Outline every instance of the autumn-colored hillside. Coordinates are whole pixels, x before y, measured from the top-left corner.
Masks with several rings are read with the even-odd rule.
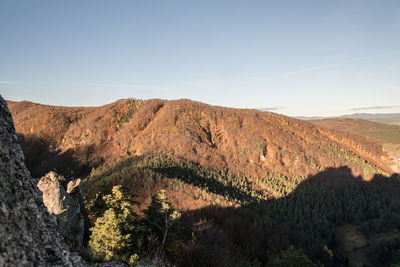
[[[105,106],[88,108],[51,106],[25,102],[7,101],[27,159],[27,164],[33,174],[37,176],[54,169],[65,174],[80,175],[87,174],[91,168],[106,163],[112,163],[130,156],[152,153],[172,155],[199,164],[203,167],[222,170],[229,170],[235,173],[261,177],[272,174],[291,176],[314,174],[328,167],[349,166],[356,175],[370,176],[374,173],[383,171],[379,167],[385,169],[380,163],[382,146],[363,137],[315,126],[310,123],[273,113],[246,109],[236,109],[213,106],[188,100],[167,101],[155,99],[145,101],[126,98]]]
[[[155,195],[162,190],[168,195],[172,206],[182,212],[181,220],[163,249],[165,259],[177,266],[265,266],[283,256],[284,250],[296,254],[296,263],[300,255],[309,262],[321,263],[327,266],[343,266],[349,263],[370,266],[400,262],[397,252],[400,242],[396,231],[400,228],[399,179],[397,175],[388,176],[389,169],[381,167],[382,145],[365,137],[320,126],[273,113],[253,110],[217,107],[187,100],[170,101],[158,100],[145,101],[130,99],[99,107],[84,108],[48,106],[26,102],[8,102],[25,155],[27,164],[33,175],[37,177],[52,169],[65,175],[82,177],[87,211],[93,226],[108,208],[104,200],[114,186],[121,186],[136,203],[133,208],[139,219],[146,218],[146,210],[151,204]],[[135,232],[136,243],[145,242],[139,254],[145,258],[154,253],[157,240],[151,232],[142,233],[142,237]],[[359,232],[364,241],[361,261],[354,260],[360,251],[347,245],[351,240],[348,229]],[[396,233],[390,240],[381,237],[392,232]],[[361,178],[373,178],[366,182]],[[279,266],[290,266],[281,262]],[[297,250],[289,249],[293,245]]]
[[[400,126],[384,124],[365,120],[358,119],[344,118],[336,118],[332,119],[328,119],[309,121],[316,125],[335,129],[339,129],[343,131],[369,137],[383,144],[388,143],[400,144]]]
[[[330,119],[314,120],[310,122],[316,125],[332,129],[339,129],[346,132],[367,137],[383,146],[383,149],[386,153],[381,160],[395,172],[400,172],[400,126],[396,125],[391,125],[359,119],[345,118],[334,118]]]

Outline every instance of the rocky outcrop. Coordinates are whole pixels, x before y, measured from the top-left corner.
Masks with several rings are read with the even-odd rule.
[[[56,216],[57,222],[58,230],[64,238],[65,241],[71,250],[78,251],[82,249],[84,244],[85,233],[88,231],[88,221],[83,202],[81,183],[81,179],[72,180],[67,183],[66,188],[62,187],[62,182],[66,183],[66,179],[54,172],[50,172],[41,178],[37,186],[43,194],[43,203],[47,208],[49,213]]]
[[[43,205],[41,194],[30,175],[24,163],[24,157],[16,136],[13,122],[6,103],[0,95],[0,266],[83,266],[87,264],[76,254],[70,253],[57,230],[57,226],[53,216],[48,213]]]

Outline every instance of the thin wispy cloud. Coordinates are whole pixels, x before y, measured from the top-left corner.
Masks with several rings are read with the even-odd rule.
[[[18,84],[25,83],[21,81],[17,81],[5,80],[0,80],[0,84]]]
[[[333,64],[328,64],[316,66],[300,69],[283,73],[277,76],[280,77],[284,77],[292,75],[304,73],[313,72],[325,69],[329,69],[330,68],[338,65],[338,63],[331,63]]]
[[[135,88],[142,87],[142,85],[138,84],[128,84],[110,83],[81,83],[77,85],[91,87],[97,87],[114,88]]]
[[[321,70],[330,69],[336,67],[343,66],[341,65],[351,64],[359,61],[378,57],[379,56],[386,55],[384,54],[375,54],[373,55],[363,56],[350,58],[346,58],[339,60],[335,62],[324,64],[313,66],[306,67],[297,69],[290,71],[280,73],[273,77],[271,78],[283,78],[289,76],[300,74],[316,72]]]
[[[285,109],[285,107],[264,107],[262,108],[257,108],[257,110],[264,111],[273,111]]]
[[[400,106],[372,106],[368,107],[362,107],[349,109],[349,111],[360,111],[367,110],[384,109],[390,109],[399,108]]]

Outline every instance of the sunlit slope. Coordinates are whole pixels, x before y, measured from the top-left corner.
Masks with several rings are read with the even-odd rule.
[[[369,137],[383,144],[387,143],[400,144],[400,126],[384,124],[365,120],[358,119],[337,118],[333,119],[328,119],[309,121],[316,125],[335,129],[339,129],[347,132]]]
[[[328,119],[309,121],[313,124],[333,129],[339,129],[343,131],[367,137],[382,145],[385,152],[381,160],[387,166],[395,172],[400,172],[400,126],[395,125],[391,125],[358,119],[337,118],[335,119]]]
[[[235,173],[261,177],[268,175],[280,175],[293,176],[313,174],[328,167],[349,166],[354,173],[369,176],[377,172],[383,172],[380,160],[382,153],[382,146],[364,137],[316,126],[311,123],[272,113],[246,109],[237,109],[214,106],[188,100],[167,101],[155,99],[145,101],[128,99],[119,101],[101,107],[81,108],[42,105],[28,102],[8,102],[15,124],[16,129],[27,157],[27,163],[34,175],[39,175],[46,171],[55,169],[63,173],[79,175],[87,174],[91,168],[106,163],[111,163],[130,156],[148,154],[165,154],[197,163],[202,167],[223,170],[229,170]]]

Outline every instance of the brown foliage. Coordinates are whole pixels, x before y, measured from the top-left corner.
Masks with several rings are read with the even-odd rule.
[[[188,100],[165,101],[156,99],[144,101],[129,99],[115,102],[106,106],[85,108],[48,106],[27,102],[8,102],[18,134],[25,137],[33,135],[46,141],[50,150],[55,151],[60,155],[72,150],[72,158],[87,169],[103,162],[111,163],[127,156],[154,153],[168,154],[198,163],[204,167],[216,169],[228,169],[237,173],[260,177],[270,174],[281,174],[289,176],[313,174],[328,167],[350,166],[356,174],[363,173],[362,166],[342,158],[327,154],[324,148],[332,144],[378,165],[381,147],[358,136],[318,127],[306,122],[269,112],[263,112],[247,109],[236,109],[213,106]],[[34,157],[35,151],[31,151],[31,145],[23,144],[23,149],[28,157]]]

